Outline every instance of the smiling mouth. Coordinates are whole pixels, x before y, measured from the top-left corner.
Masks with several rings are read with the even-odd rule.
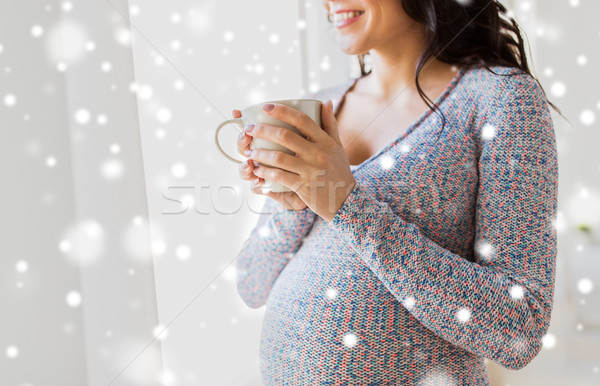
[[[344,11],[346,12],[342,12],[336,13],[334,14],[332,20],[336,27],[344,25],[349,24],[349,22],[353,21],[366,12],[362,11]]]

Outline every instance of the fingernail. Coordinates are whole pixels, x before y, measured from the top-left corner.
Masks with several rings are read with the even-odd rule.
[[[244,154],[246,157],[250,157],[250,156],[252,152],[251,150],[246,150],[245,149]]]
[[[250,160],[247,160],[243,162],[242,167],[244,169],[248,169],[249,167],[249,163],[248,161]]]
[[[255,124],[247,124],[245,128],[245,130],[247,133],[251,133],[255,126]]]
[[[239,136],[240,141],[241,140],[245,138],[245,132],[241,132]]]
[[[269,112],[267,111],[272,111],[274,108],[275,107],[274,104],[266,104],[262,106],[263,110]]]
[[[255,179],[252,181],[253,185],[258,186],[260,183],[260,178],[256,178],[258,179]]]

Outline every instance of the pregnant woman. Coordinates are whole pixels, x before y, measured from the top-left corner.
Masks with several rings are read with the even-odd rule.
[[[277,104],[264,105],[265,113],[296,126],[304,137],[273,125],[249,125],[238,142],[239,151],[249,159],[240,169],[242,179],[259,182],[252,187],[257,194],[264,179],[282,181],[292,192],[266,194],[264,209],[237,259],[238,293],[250,308],[266,305],[259,351],[261,373],[266,385],[291,385],[490,384],[485,363],[486,358],[512,370],[526,366],[538,353],[550,322],[555,276],[558,169],[554,128],[545,92],[528,70],[521,34],[500,3],[488,0],[344,0],[324,2],[344,53],[359,56],[362,76],[311,95],[322,101],[322,129],[300,111]],[[296,152],[296,156],[274,151],[254,150],[247,153],[252,136],[273,141]],[[364,72],[364,58],[368,53],[372,63],[371,72]]]

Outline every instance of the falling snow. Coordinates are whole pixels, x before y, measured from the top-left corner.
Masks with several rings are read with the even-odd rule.
[[[380,160],[380,164],[383,169],[388,170],[393,166],[394,162],[394,158],[388,155],[383,155]]]
[[[90,121],[91,115],[89,111],[86,109],[82,108],[78,110],[77,110],[75,114],[75,118],[76,122],[83,125],[88,123]]]
[[[8,358],[12,359],[16,358],[19,354],[19,349],[15,346],[8,346],[6,349],[5,353]]]
[[[409,296],[404,299],[402,303],[407,310],[409,310],[413,309],[415,305],[415,301],[414,297]]]
[[[592,292],[593,288],[593,283],[591,279],[587,278],[583,278],[578,281],[577,286],[578,289],[580,293],[584,294],[588,294]]]
[[[471,313],[469,309],[465,308],[463,308],[458,311],[457,310],[456,316],[459,322],[460,321],[461,323],[465,323],[469,321],[471,317]]]
[[[489,260],[493,257],[494,251],[493,245],[487,242],[479,241],[476,245],[476,251],[479,257],[484,260]]]
[[[563,97],[566,92],[566,87],[564,83],[560,82],[553,82],[551,86],[551,92],[553,96],[558,97]]]
[[[351,348],[355,346],[358,342],[358,339],[356,335],[352,333],[346,333],[343,338],[343,342],[346,347]]]
[[[556,343],[556,339],[554,335],[549,333],[542,338],[542,344],[544,349],[551,349],[555,347]]]
[[[490,124],[486,124],[482,129],[481,134],[482,138],[488,140],[492,139],[494,138],[496,134],[496,127]]]
[[[518,300],[522,299],[524,295],[524,291],[523,287],[519,285],[515,285],[510,288],[510,295],[513,299]]]
[[[66,303],[71,307],[78,307],[82,302],[82,297],[80,293],[76,291],[70,291],[66,296]]]
[[[4,104],[9,107],[11,107],[15,105],[17,100],[15,96],[12,94],[6,94],[4,98]]]
[[[326,294],[329,299],[335,299],[338,293],[337,289],[333,288],[328,288],[326,292]]]
[[[191,254],[191,248],[187,245],[180,245],[176,248],[175,253],[176,257],[180,260],[187,260],[190,258]]]
[[[258,230],[259,235],[262,237],[268,237],[270,234],[271,233],[269,227],[265,225],[262,225]]]
[[[580,122],[584,125],[589,126],[593,124],[595,120],[595,113],[591,110],[585,110],[583,111],[582,111],[579,117],[580,118]]]

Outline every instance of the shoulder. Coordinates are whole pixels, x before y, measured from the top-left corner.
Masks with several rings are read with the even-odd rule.
[[[466,90],[480,94],[482,102],[503,101],[508,101],[515,98],[525,98],[534,99],[543,104],[547,101],[544,91],[536,79],[530,74],[519,68],[507,66],[502,66],[498,65],[485,67],[480,65],[472,68],[464,75],[465,79]]]
[[[463,98],[473,102],[468,113],[474,118],[470,127],[471,136],[478,142],[481,135],[485,135],[484,130],[489,129],[490,125],[507,135],[521,135],[527,131],[530,136],[546,135],[553,127],[552,119],[548,101],[542,87],[532,75],[518,68],[503,66],[489,66],[489,70],[483,65],[468,71],[465,75],[464,89],[468,98]],[[501,137],[501,133],[497,133],[497,137]]]

